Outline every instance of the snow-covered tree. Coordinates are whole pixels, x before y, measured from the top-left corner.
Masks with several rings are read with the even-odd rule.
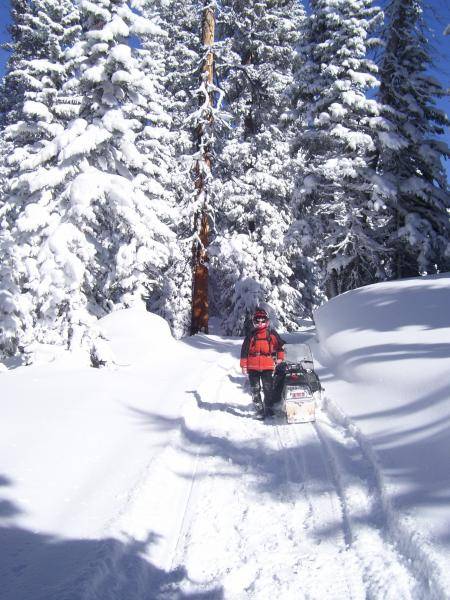
[[[370,32],[380,23],[382,16],[380,9],[372,5],[372,0],[312,0],[307,39],[301,49],[301,66],[297,73],[299,121],[298,145],[307,155],[307,168],[298,183],[299,217],[308,223],[314,232],[313,253],[322,271],[322,284],[329,297],[384,277],[383,254],[383,233],[386,219],[382,204],[374,203],[374,171],[378,132],[382,128],[381,107],[375,100],[367,98],[366,91],[377,85],[377,67],[367,56],[368,48],[377,41],[370,37]]]
[[[219,84],[225,95],[225,105],[230,117],[228,131],[216,142],[217,164],[215,170],[216,239],[212,251],[213,257],[215,294],[214,303],[216,312],[224,316],[224,328],[227,333],[242,333],[247,317],[256,306],[264,304],[272,314],[276,323],[287,328],[294,327],[304,312],[301,282],[295,279],[293,270],[294,256],[287,236],[292,220],[290,205],[294,174],[299,165],[290,159],[290,142],[286,122],[290,107],[290,96],[287,92],[292,84],[292,64],[304,17],[303,7],[296,1],[268,0],[249,1],[232,0],[223,2],[217,64]]]
[[[189,333],[191,322],[192,294],[192,239],[195,207],[194,172],[196,131],[192,116],[197,110],[197,101],[196,91],[199,87],[202,50],[200,33],[202,3],[195,1],[181,3],[150,0],[142,0],[141,7],[145,16],[152,19],[166,34],[162,36],[141,36],[142,49],[139,53],[141,67],[152,82],[158,95],[157,114],[153,114],[153,127],[146,127],[150,135],[144,145],[147,152],[157,157],[159,177],[164,173],[162,184],[168,196],[169,212],[165,221],[176,235],[176,243],[171,246],[171,253],[165,266],[156,273],[149,274],[152,284],[148,299],[148,307],[168,321],[175,336],[180,337]]]
[[[11,10],[10,9],[11,24],[8,28],[11,40],[1,46],[12,53],[7,62],[6,72],[0,84],[0,112],[1,124],[4,125],[6,121],[14,122],[18,117],[17,107],[23,102],[24,91],[23,82],[9,74],[16,72],[16,67],[21,61],[34,55],[37,49],[35,44],[30,43],[29,37],[25,33],[25,20],[30,10],[28,0],[10,0]]]
[[[66,58],[73,66],[74,74],[63,86],[62,95],[77,95],[82,98],[78,117],[56,130],[53,138],[15,151],[10,160],[18,169],[7,200],[11,233],[19,255],[19,268],[13,277],[20,294],[7,307],[8,314],[18,313],[23,297],[27,298],[27,313],[33,316],[34,339],[56,342],[79,343],[94,318],[116,307],[132,305],[148,293],[149,274],[165,266],[171,251],[172,232],[160,217],[166,214],[165,190],[156,173],[158,166],[146,147],[153,134],[151,130],[156,111],[154,86],[141,70],[136,54],[126,42],[130,36],[164,34],[157,25],[131,9],[126,0],[79,1],[84,33],[66,53]],[[31,120],[53,123],[52,113],[36,102],[26,114]],[[3,284],[3,288],[12,295],[12,285]],[[27,338],[22,334],[15,337],[20,341]]]
[[[12,23],[10,30],[12,41],[5,46],[12,52],[8,62],[0,96],[0,105],[4,121],[10,124],[17,123],[24,119],[23,108],[26,101],[43,103],[46,107],[51,107],[67,74],[67,67],[63,59],[64,50],[72,43],[80,31],[78,11],[72,0],[12,0]],[[28,136],[40,135],[31,130]],[[32,109],[29,103],[28,110]]]
[[[201,37],[203,2],[192,0],[184,2],[168,2],[164,0],[143,2],[144,14],[153,18],[168,35],[158,41],[158,49],[151,41],[152,49],[147,40],[142,43],[151,52],[154,65],[156,55],[160,58],[158,78],[165,107],[171,121],[165,134],[166,150],[170,149],[171,157],[170,180],[171,200],[175,201],[175,214],[170,227],[176,233],[177,243],[149,298],[149,307],[169,321],[175,336],[180,337],[189,333],[191,326],[192,300],[192,248],[194,237],[196,205],[195,168],[197,157],[199,90],[201,83],[201,71],[204,54]]]
[[[8,175],[7,158],[12,150],[12,144],[8,143],[5,139],[3,134],[0,129],[0,210],[4,202],[5,191],[7,187],[8,183]]]
[[[390,119],[404,143],[384,146],[380,153],[379,167],[382,184],[380,188],[380,199],[388,205],[390,216],[388,246],[390,259],[389,263],[390,275],[396,278],[431,273],[448,269],[450,265],[450,227],[449,218],[450,198],[442,159],[449,156],[449,148],[436,137],[444,132],[444,126],[449,125],[449,121],[445,114],[436,107],[436,101],[447,93],[430,72],[432,65],[431,53],[426,33],[421,0],[390,0],[386,10],[387,19],[384,36],[385,50],[382,58],[380,72],[381,78],[380,99],[387,108]]]
[[[0,303],[0,345],[10,352],[15,351],[20,340],[24,342],[24,330],[28,330],[30,342],[32,336],[31,289],[26,291],[22,286],[26,279],[23,275],[28,258],[28,246],[22,247],[20,240],[16,238],[16,226],[22,210],[30,199],[26,196],[20,201],[11,189],[22,168],[22,162],[62,131],[62,124],[55,108],[55,98],[63,83],[69,77],[69,68],[64,62],[64,49],[75,40],[80,30],[78,11],[70,0],[35,0],[31,1],[13,0],[12,5],[12,25],[10,29],[12,40],[8,47],[12,52],[2,86],[1,103],[5,128],[2,134],[3,148],[1,166],[3,180],[0,184],[2,231],[0,250],[2,265],[0,280],[2,299]]]
[[[4,133],[4,138],[16,151],[24,157],[43,140],[49,140],[60,131],[64,116],[59,113],[57,98],[63,84],[70,77],[71,63],[64,58],[65,49],[74,42],[80,32],[79,13],[72,0],[31,0],[27,3],[20,0],[13,3],[13,24],[10,29],[13,41],[8,47],[13,51],[8,63],[1,96],[4,113],[3,123],[8,125]],[[9,179],[15,174],[17,162],[6,160],[5,164],[10,163]]]

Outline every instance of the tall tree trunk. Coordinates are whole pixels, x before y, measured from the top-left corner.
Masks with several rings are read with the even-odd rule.
[[[194,225],[197,236],[193,245],[193,291],[192,304],[191,335],[201,332],[208,333],[209,306],[208,297],[208,260],[207,251],[209,240],[208,187],[211,170],[211,150],[210,131],[213,121],[213,97],[211,89],[214,75],[214,61],[213,50],[215,23],[215,3],[205,0],[202,25],[202,42],[205,53],[203,62],[201,78],[200,104],[203,108],[201,119],[197,129],[199,156],[195,168],[196,177],[195,184],[198,208],[194,220]]]

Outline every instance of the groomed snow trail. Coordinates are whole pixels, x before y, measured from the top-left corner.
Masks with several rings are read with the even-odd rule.
[[[136,414],[151,435],[160,429],[171,433],[155,453],[144,458],[134,486],[124,491],[114,516],[108,522],[94,551],[80,559],[80,568],[50,598],[81,600],[125,600],[179,600],[186,598],[216,600],[438,600],[446,596],[435,593],[412,560],[402,554],[392,532],[378,479],[378,470],[344,415],[337,418],[330,399],[318,410],[315,424],[287,425],[280,416],[265,422],[256,421],[247,385],[237,366],[241,340],[208,336],[195,336],[190,343],[198,352],[197,371],[184,374],[179,368],[174,401],[183,403],[181,418]]]
[[[186,407],[177,454],[184,455],[190,467],[185,469],[186,486],[181,515],[177,516],[176,532],[170,545],[173,553],[165,567],[175,571],[182,569],[186,576],[162,590],[157,597],[174,599],[192,594],[203,594],[208,598],[243,599],[335,599],[414,600],[431,597],[427,585],[389,540],[385,516],[375,488],[373,468],[348,430],[332,421],[326,412],[319,410],[316,424],[286,425],[280,417],[263,423],[255,420],[245,380],[238,371],[236,359],[240,344],[237,340],[230,355],[221,354],[222,377],[212,385],[211,377],[193,391]]]

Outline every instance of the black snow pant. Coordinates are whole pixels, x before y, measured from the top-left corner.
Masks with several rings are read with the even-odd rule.
[[[273,381],[272,370],[257,371],[249,370],[248,375],[250,384],[252,399],[257,409],[266,411],[272,409]],[[261,399],[261,383],[264,395],[264,400]]]
[[[273,380],[273,393],[272,398],[273,404],[281,401],[282,392],[283,390],[286,373],[286,363],[282,362],[276,366],[274,373]]]

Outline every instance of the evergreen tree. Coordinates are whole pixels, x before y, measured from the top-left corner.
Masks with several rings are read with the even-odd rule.
[[[209,293],[210,279],[208,262],[209,258],[208,252],[210,239],[211,203],[211,169],[213,158],[213,146],[215,122],[214,95],[216,88],[214,84],[215,64],[214,48],[217,4],[209,0],[205,0],[202,17],[202,27],[201,36],[204,55],[202,59],[199,93],[200,106],[196,118],[196,141],[198,150],[195,165],[195,188],[194,237],[192,257],[192,268],[193,272],[191,334],[200,332],[209,333]]]
[[[15,151],[15,158],[5,160],[5,164],[9,166],[9,180],[14,175],[22,159],[30,152],[35,151],[40,144],[51,139],[61,131],[61,124],[65,120],[59,112],[56,100],[64,82],[70,77],[71,64],[63,58],[67,47],[73,43],[80,31],[78,11],[71,0],[31,0],[27,3],[19,1],[12,12],[16,22],[11,28],[11,33],[16,42],[10,45],[13,51],[7,66],[2,97],[4,111],[4,123],[9,124],[4,131],[4,138]]]
[[[26,320],[26,311],[22,303],[17,281],[13,274],[17,272],[18,265],[15,259],[17,255],[14,251],[14,244],[6,217],[5,193],[8,186],[8,168],[6,162],[6,158],[12,150],[12,145],[6,142],[2,134],[0,140],[0,347],[6,355],[14,354],[17,348],[18,331]],[[26,326],[31,325],[26,322]]]
[[[82,0],[79,4],[82,16],[83,36],[66,52],[66,58],[73,64],[74,74],[63,87],[62,94],[78,94],[82,99],[78,118],[71,121],[50,140],[16,151],[11,160],[20,166],[8,197],[10,229],[21,259],[14,280],[21,296],[7,306],[8,314],[17,313],[24,296],[28,301],[27,312],[33,316],[34,337],[40,341],[79,343],[96,317],[116,307],[128,306],[141,301],[148,281],[148,274],[164,266],[170,253],[171,231],[158,217],[167,210],[164,190],[155,173],[155,162],[144,148],[151,134],[146,128],[155,113],[154,88],[141,71],[136,55],[127,42],[130,35],[161,35],[161,28],[130,9],[126,0],[102,0],[96,3]],[[31,118],[51,121],[49,116],[32,111]],[[2,287],[12,294],[6,275]],[[14,337],[20,341],[27,337],[19,331]],[[2,347],[11,346],[10,340],[3,340]]]
[[[49,145],[52,138],[62,131],[63,127],[54,105],[56,96],[64,81],[68,79],[69,69],[64,62],[64,50],[76,37],[80,31],[78,11],[70,0],[35,0],[26,2],[13,0],[12,5],[13,24],[10,29],[12,42],[9,46],[12,51],[3,83],[1,99],[5,128],[2,134],[4,149],[2,154],[1,211],[2,233],[0,241],[0,253],[2,264],[0,276],[0,287],[2,299],[0,303],[0,345],[10,353],[16,350],[20,340],[24,343],[33,340],[32,295],[41,292],[27,287],[30,245],[21,245],[22,240],[16,237],[17,223],[30,223],[22,212],[27,210],[30,217],[34,204],[32,198],[25,195],[19,199],[13,189],[24,163],[34,154],[39,152]],[[40,217],[35,210],[35,217]]]
[[[202,76],[202,69],[211,47],[202,46],[202,25],[205,5],[211,8],[216,5],[193,0],[186,2],[166,2],[162,1],[149,3],[147,10],[153,10],[158,16],[159,22],[168,35],[165,39],[163,51],[165,69],[163,79],[164,94],[167,101],[167,109],[171,119],[171,133],[175,162],[172,172],[172,183],[175,196],[177,219],[173,224],[177,237],[177,251],[171,258],[157,294],[153,293],[150,306],[165,317],[172,325],[172,329],[177,336],[189,333],[191,326],[193,291],[193,245],[197,244],[196,214],[201,210],[205,195],[199,194],[198,187],[199,162],[203,160],[206,145],[214,152],[217,132],[222,125],[223,115],[220,107],[222,91],[212,83],[205,86]],[[213,104],[209,104],[210,95],[215,96]],[[208,178],[208,195],[210,190],[211,178]]]
[[[387,21],[384,35],[385,49],[381,63],[380,99],[389,111],[389,116],[404,143],[386,145],[380,153],[379,168],[383,184],[380,188],[380,199],[387,204],[390,216],[389,233],[387,243],[390,259],[389,264],[390,276],[397,278],[437,272],[448,269],[450,265],[450,228],[448,210],[450,206],[450,198],[442,159],[449,156],[449,150],[437,137],[449,123],[445,114],[436,108],[436,101],[447,93],[429,72],[432,64],[423,16],[423,3],[419,0],[390,0],[386,11]]]
[[[302,66],[298,73],[300,125],[298,144],[308,157],[305,175],[299,180],[300,215],[308,221],[315,234],[314,253],[322,271],[323,286],[329,296],[385,278],[383,238],[386,221],[383,206],[373,201],[376,188],[374,168],[379,131],[386,125],[381,116],[381,107],[375,100],[366,98],[367,90],[377,85],[376,66],[367,56],[367,50],[377,41],[369,37],[370,32],[380,23],[382,16],[379,8],[372,6],[372,0],[312,0],[307,40],[302,49]]]
[[[5,124],[16,124],[24,119],[24,106],[32,111],[32,102],[43,103],[46,107],[51,107],[67,74],[67,69],[63,59],[64,50],[74,41],[79,32],[79,15],[73,0],[11,0],[12,8],[11,12],[12,24],[9,29],[12,41],[5,45],[12,53],[8,61],[0,95],[0,106]],[[26,133],[31,137],[40,135],[33,130]]]
[[[213,248],[214,282],[216,293],[213,302],[217,313],[225,315],[224,328],[227,333],[242,333],[246,319],[256,306],[264,304],[279,320],[274,322],[287,328],[294,327],[304,312],[301,284],[295,278],[292,266],[295,261],[288,234],[292,219],[290,204],[294,174],[298,166],[290,158],[290,142],[287,125],[290,102],[289,90],[292,83],[292,66],[295,48],[304,17],[303,7],[296,1],[270,0],[231,0],[222,3],[221,44],[218,48],[217,67],[220,85],[225,95],[225,105],[230,117],[228,130],[222,132],[216,144],[217,166],[214,171],[217,236]]]
[[[196,132],[192,116],[197,110],[196,92],[199,82],[202,51],[200,35],[201,5],[198,1],[190,2],[158,2],[144,0],[141,5],[145,15],[159,25],[166,35],[159,36],[143,36],[142,41],[142,66],[158,91],[158,114],[154,115],[155,128],[150,129],[152,136],[147,143],[148,151],[159,156],[161,171],[165,173],[163,185],[168,197],[169,211],[167,223],[176,236],[176,242],[171,247],[171,253],[165,266],[150,276],[153,283],[148,299],[148,307],[168,321],[174,335],[178,338],[189,333],[191,317],[192,295],[192,245],[194,210],[194,180],[193,167],[195,159],[195,144]]]
[[[16,68],[22,60],[32,57],[37,50],[36,46],[30,43],[29,37],[25,33],[25,23],[24,18],[29,12],[29,0],[10,0],[11,10],[10,9],[11,24],[8,28],[11,39],[11,41],[2,45],[4,49],[10,51],[11,55],[7,62],[6,69],[6,73],[2,80],[0,87],[0,108],[1,126],[8,122],[14,122],[18,117],[15,108],[23,103],[24,91],[23,82],[15,78],[12,74],[16,72]]]

